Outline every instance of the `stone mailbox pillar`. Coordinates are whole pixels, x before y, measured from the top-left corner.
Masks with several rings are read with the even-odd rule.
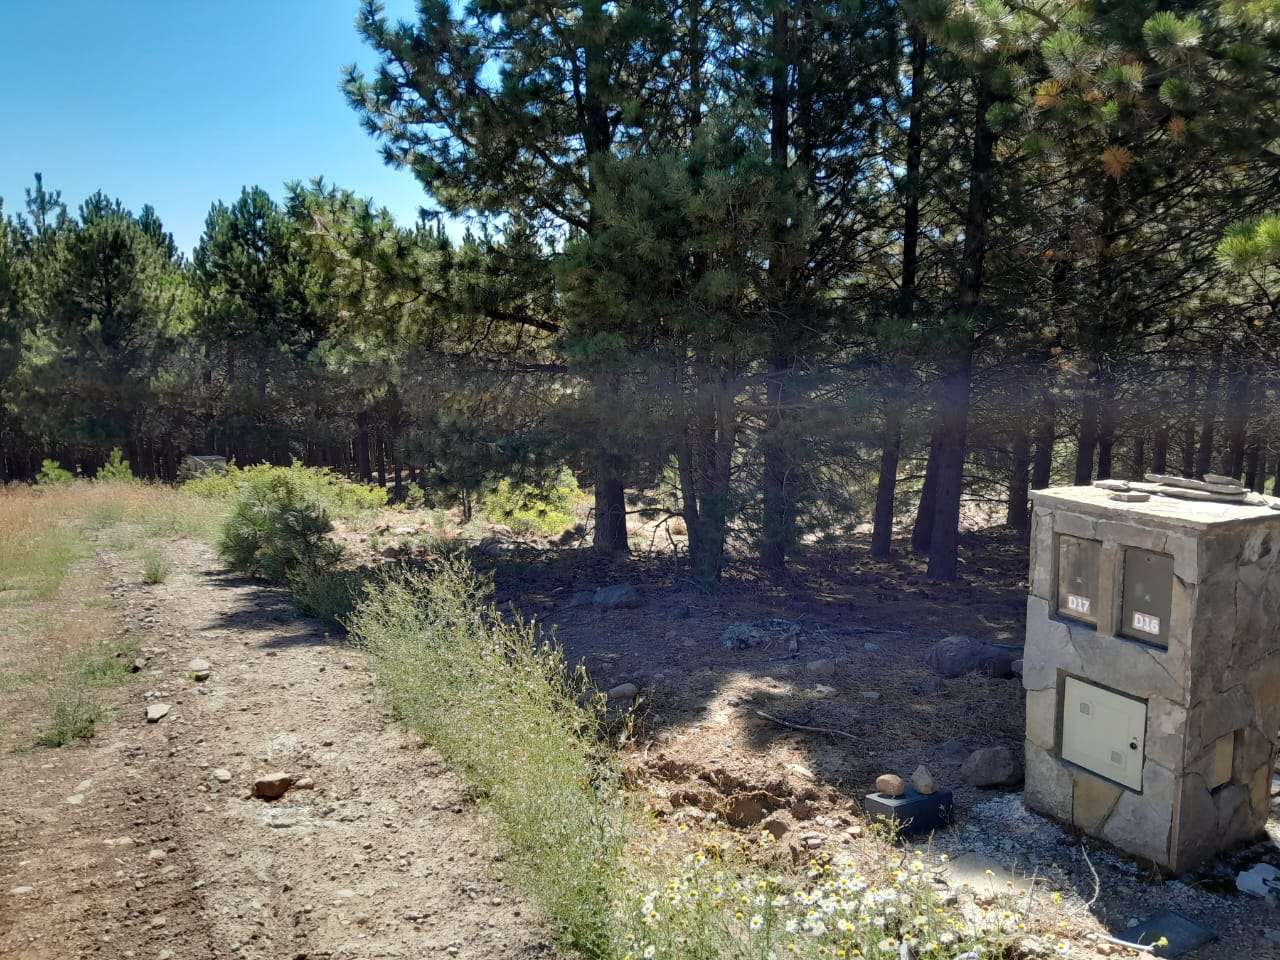
[[[1048,489],[1035,493],[1023,682],[1026,692],[1026,805],[1179,874],[1205,858],[1263,832],[1270,806],[1269,789],[1280,731],[1280,513],[1255,496],[1232,504],[1113,492],[1096,486]]]

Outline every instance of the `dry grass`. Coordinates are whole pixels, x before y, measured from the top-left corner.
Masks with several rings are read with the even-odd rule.
[[[109,690],[127,680],[133,649],[113,639],[114,618],[103,607],[104,581],[96,566],[80,563],[102,550],[140,554],[139,561],[150,568],[164,562],[157,542],[181,536],[213,537],[225,507],[169,488],[144,483],[80,482],[59,487],[0,487],[0,675],[0,746],[23,746],[34,741],[54,747],[92,736],[96,726],[108,713]]]

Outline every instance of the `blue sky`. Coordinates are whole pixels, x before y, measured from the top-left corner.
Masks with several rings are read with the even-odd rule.
[[[388,206],[400,221],[411,221],[427,198],[410,173],[384,167],[376,144],[363,130],[339,90],[340,67],[353,61],[369,67],[375,56],[354,30],[355,0],[0,0],[0,193],[8,213],[20,210],[35,171],[73,207],[99,187],[135,210],[150,202],[187,253],[199,239],[209,206],[216,199],[232,200],[244,185],[258,184],[280,199],[285,181],[321,176]],[[411,15],[412,0],[392,0],[387,5],[392,14]]]

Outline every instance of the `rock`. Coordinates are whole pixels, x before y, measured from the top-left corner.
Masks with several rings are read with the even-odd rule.
[[[721,636],[721,643],[724,648],[732,650],[739,649],[747,649],[759,642],[764,633],[749,623],[735,623],[729,625],[723,632]]]
[[[284,795],[293,784],[293,779],[290,774],[283,772],[273,772],[256,779],[253,788],[253,795],[261,799],[276,799]]]
[[[9,891],[11,895],[19,896],[29,894],[34,892],[34,887],[29,885],[14,886]]]
[[[879,644],[872,642],[866,642],[863,646],[864,651],[869,652],[878,652],[881,648]]]
[[[882,699],[882,695],[876,691],[865,691],[861,693],[863,699],[869,702],[878,702]]]
[[[607,692],[606,696],[611,701],[615,701],[619,703],[628,703],[634,701],[637,697],[639,693],[639,689],[637,685],[633,683],[623,683],[610,688]]]
[[[211,776],[219,783],[227,783],[231,781],[232,775],[230,771],[224,768],[216,768],[211,772]]]
[[[956,678],[974,672],[984,675],[1000,678],[1012,677],[1012,663],[1018,656],[1013,650],[961,635],[954,635],[937,642],[926,655],[926,664],[943,677]]]
[[[211,675],[212,668],[210,663],[202,658],[197,657],[192,659],[188,665],[188,670],[196,681],[201,682],[208,679]]]
[[[146,668],[146,659],[139,657],[133,660],[130,666],[130,673],[136,673],[140,672]]]
[[[759,823],[780,806],[781,802],[771,794],[761,789],[735,795],[726,802],[723,808],[724,819],[732,826],[742,828],[749,827]]]
[[[965,760],[960,770],[961,777],[973,786],[987,787],[1014,786],[1021,782],[1023,773],[1022,765],[1010,748],[1000,745],[977,749]]]
[[[1280,896],[1280,871],[1275,866],[1265,863],[1258,863],[1249,869],[1238,874],[1236,880],[1236,887],[1239,892],[1250,896],[1262,898],[1270,896]]]
[[[1024,663],[1024,659],[1020,658],[1012,661],[1010,667],[1011,671],[1015,676],[1020,677],[1023,675]]]
[[[810,661],[805,664],[805,674],[811,677],[815,677],[828,678],[834,676],[836,669],[836,662],[832,659],[819,659]]]
[[[597,589],[593,597],[594,604],[605,609],[612,609],[635,608],[640,606],[642,602],[639,592],[631,584],[620,584]]]
[[[936,783],[932,774],[927,767],[923,765],[919,765],[913,773],[910,780],[912,788],[918,793],[927,795],[935,792],[937,788]]]
[[[888,797],[898,797],[906,794],[906,786],[901,777],[895,774],[882,774],[877,777],[875,783],[876,792]]]
[[[146,723],[157,723],[162,719],[170,712],[171,708],[169,704],[156,702],[148,705],[145,712]]]
[[[308,776],[303,776],[296,781],[293,785],[294,789],[305,790],[314,789],[315,785],[314,779]]]

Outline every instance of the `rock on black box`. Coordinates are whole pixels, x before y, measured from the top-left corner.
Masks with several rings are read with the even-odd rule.
[[[953,792],[949,789],[940,789],[927,796],[909,788],[905,795],[897,797],[888,796],[875,792],[868,794],[864,799],[864,808],[868,815],[883,817],[897,824],[903,834],[919,834],[949,827],[953,819]]]

